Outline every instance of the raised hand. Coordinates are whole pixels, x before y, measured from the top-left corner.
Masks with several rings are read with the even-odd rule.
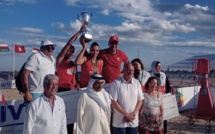
[[[87,48],[87,43],[85,41],[84,37],[82,35],[79,39],[80,43],[81,44],[83,48]]]
[[[86,30],[87,26],[88,25],[82,25],[79,31],[80,32],[82,32]]]

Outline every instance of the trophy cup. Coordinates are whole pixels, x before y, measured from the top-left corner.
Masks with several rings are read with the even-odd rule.
[[[88,25],[88,22],[89,24],[91,17],[92,19],[92,12],[91,14],[87,13],[84,9],[84,11],[77,15],[77,18],[82,25]],[[93,35],[89,34],[88,30],[84,30],[86,31],[83,31],[81,37],[83,37],[84,38],[86,43],[90,42],[92,40],[92,36]]]

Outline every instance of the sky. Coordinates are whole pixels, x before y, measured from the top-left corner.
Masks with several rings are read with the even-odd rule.
[[[12,71],[15,65],[15,70],[19,70],[23,64],[32,53],[32,47],[40,48],[40,40],[50,40],[57,45],[53,55],[56,57],[71,36],[77,32],[80,28],[81,24],[77,19],[77,15],[85,10],[93,15],[87,27],[88,31],[93,36],[93,40],[88,44],[88,48],[94,40],[99,44],[101,49],[108,48],[108,40],[111,35],[116,35],[120,38],[119,49],[126,53],[130,61],[138,57],[144,62],[145,70],[149,71],[152,61],[157,60],[161,62],[163,70],[166,70],[168,66],[193,56],[207,54],[214,54],[215,42],[215,0],[107,0],[39,0],[0,0],[0,44],[7,44],[10,48],[10,52],[6,53],[0,53],[0,71]],[[25,54],[13,54],[13,44],[24,45],[26,50]],[[75,55],[72,60],[75,60],[75,58],[82,48],[78,40],[73,44],[76,49]]]

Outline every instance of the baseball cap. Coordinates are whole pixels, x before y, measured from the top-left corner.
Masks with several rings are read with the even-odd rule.
[[[44,46],[52,45],[55,46],[57,45],[55,44],[49,40],[43,40],[45,41],[41,41],[41,47]]]
[[[114,35],[109,38],[109,43],[110,43],[114,41],[119,42],[119,40],[118,36]]]

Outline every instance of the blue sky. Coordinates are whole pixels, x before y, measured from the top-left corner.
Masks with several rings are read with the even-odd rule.
[[[0,44],[6,44],[10,46],[10,53],[0,53],[0,71],[13,71],[13,45],[16,44],[24,45],[28,53],[15,55],[15,66],[16,70],[20,69],[22,64],[26,61],[27,57],[32,53],[32,48],[35,47],[39,48],[40,40],[48,39],[58,45],[54,53],[55,58],[71,36],[78,31],[81,25],[77,19],[77,14],[80,14],[84,9],[88,12],[94,14],[88,26],[88,30],[93,36],[93,41],[88,44],[90,45],[94,41],[98,42],[101,48],[102,49],[108,47],[107,43],[110,36],[114,34],[118,35],[120,39],[119,49],[123,50],[128,56],[130,61],[138,56],[138,48],[139,50],[139,57],[144,63],[146,70],[150,70],[150,66],[153,60],[159,60],[162,64],[164,71],[168,66],[192,56],[207,54],[214,54],[215,40],[215,0],[128,0],[89,0],[91,1],[83,0],[0,0]],[[81,49],[81,46],[77,40],[74,44],[76,51],[74,59]]]

